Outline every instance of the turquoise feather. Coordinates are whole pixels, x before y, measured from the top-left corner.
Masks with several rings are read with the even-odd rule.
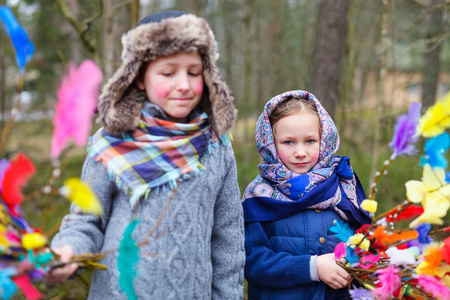
[[[124,291],[127,296],[128,300],[137,300],[138,298],[134,290],[133,283],[134,280],[137,276],[137,265],[139,261],[139,249],[135,241],[131,236],[132,233],[139,222],[138,220],[133,220],[127,227],[125,231],[119,247],[118,254],[118,269],[120,274],[119,277],[119,282],[120,288]]]
[[[347,242],[349,238],[355,234],[355,231],[351,229],[347,223],[341,220],[335,220],[334,223],[335,225],[331,226],[329,230],[334,233],[337,238],[344,243]]]

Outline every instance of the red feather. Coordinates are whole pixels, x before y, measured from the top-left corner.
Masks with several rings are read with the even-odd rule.
[[[399,222],[403,220],[408,220],[416,217],[422,214],[424,211],[423,207],[418,205],[409,205],[401,212],[397,214],[396,216],[397,212],[396,210],[391,212],[386,215],[386,221],[389,222]]]
[[[449,265],[450,263],[450,237],[447,237],[447,238],[443,240],[443,247],[442,245],[440,252],[441,250],[444,259]]]
[[[4,201],[8,206],[11,210],[12,214],[17,216],[18,214],[15,209],[21,202],[23,200],[22,189],[25,185],[30,177],[36,172],[35,168],[30,159],[23,154],[24,153],[20,153],[15,159],[10,162],[10,166],[6,170],[4,175],[3,184],[3,188],[1,194]]]

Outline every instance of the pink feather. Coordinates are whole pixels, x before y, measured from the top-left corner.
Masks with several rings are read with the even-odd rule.
[[[374,274],[378,275],[379,283],[379,287],[373,290],[373,295],[377,296],[383,300],[387,299],[391,299],[396,291],[401,287],[401,280],[399,274],[399,270],[393,266],[389,266],[389,267],[379,270]]]
[[[425,274],[423,274],[418,276],[418,281],[419,285],[421,285],[423,289],[424,290],[432,294],[436,299],[439,298],[442,300],[449,300],[450,298],[450,292],[448,288],[437,278],[433,276]]]
[[[344,242],[339,242],[335,247],[334,251],[335,257],[335,259],[339,260],[341,258],[345,258],[346,254],[346,246]]]
[[[57,159],[66,146],[68,140],[72,138],[77,146],[82,146],[87,142],[91,127],[91,123],[96,107],[99,94],[99,87],[102,80],[102,73],[98,66],[91,60],[85,60],[77,69],[75,64],[71,63],[69,66],[69,72],[63,79],[61,86],[58,92],[59,101],[55,108],[56,112],[53,122],[55,127],[51,151],[51,159]]]
[[[361,260],[360,267],[364,269],[368,269],[372,267],[374,264],[380,260],[380,256],[378,255],[373,254],[369,253],[361,257]]]

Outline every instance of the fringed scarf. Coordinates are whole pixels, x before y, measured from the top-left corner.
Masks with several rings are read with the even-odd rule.
[[[325,209],[331,207],[345,220],[360,225],[371,222],[368,213],[359,209],[360,202],[365,199],[364,191],[356,175],[352,169],[348,157],[334,156],[339,146],[339,134],[332,119],[314,95],[305,91],[290,91],[274,97],[266,105],[256,124],[255,135],[256,144],[263,161],[258,167],[260,174],[249,184],[244,193],[243,203],[245,221],[273,221],[289,217],[305,209]],[[308,173],[298,174],[288,169],[279,158],[276,149],[272,129],[269,120],[269,116],[279,104],[295,96],[315,102],[319,114],[321,129],[320,153],[318,162]]]
[[[168,186],[172,189],[179,178],[186,178],[189,173],[198,171],[202,169],[201,159],[208,150],[210,143],[215,143],[217,139],[210,128],[208,117],[205,112],[188,123],[176,123],[154,117],[143,108],[139,127],[133,131],[126,132],[118,136],[114,136],[102,129],[95,134],[90,148],[88,157],[97,161],[102,161],[111,177],[122,190],[130,196],[130,203],[133,208],[141,197],[146,197],[152,189]]]

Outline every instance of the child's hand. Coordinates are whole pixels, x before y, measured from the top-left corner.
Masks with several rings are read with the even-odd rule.
[[[65,281],[77,270],[78,266],[76,263],[72,263],[66,265],[62,267],[55,268],[45,275],[45,279],[48,283],[53,284],[61,283]],[[62,263],[70,262],[74,253],[72,247],[68,246],[63,246],[52,250],[57,254],[60,255],[60,259]]]
[[[319,279],[334,289],[339,289],[344,287],[348,285],[350,281],[351,277],[348,273],[335,262],[334,253],[328,253],[330,254],[325,254],[317,257],[317,270]]]

